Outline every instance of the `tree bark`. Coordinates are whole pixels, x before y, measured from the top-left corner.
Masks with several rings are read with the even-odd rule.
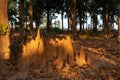
[[[31,31],[30,32],[34,31],[33,30],[33,0],[30,0],[29,10],[30,20],[30,29]]]
[[[83,6],[81,0],[80,1],[79,5],[80,3],[80,7],[78,9],[79,13],[78,11],[79,15],[79,24],[80,28],[79,31],[82,31],[82,19],[81,21],[82,17],[82,8]]]
[[[83,24],[82,29],[84,32],[84,21],[85,23],[84,18],[83,16],[83,21],[82,26]]]
[[[63,10],[61,14],[62,26],[62,32],[64,30],[63,19]]]
[[[50,8],[49,4],[49,0],[48,0],[47,5],[47,32],[51,31],[50,30],[50,9],[49,6]]]
[[[11,25],[11,32],[12,34],[14,30],[13,25],[14,25],[12,20],[10,21]]]
[[[8,22],[8,12],[7,14],[8,6],[7,8],[8,4],[8,0],[0,0],[0,26],[1,28],[4,23],[8,28],[7,27],[7,31],[5,35],[0,35],[0,55],[3,55],[2,57],[4,58],[2,59],[10,59],[10,48],[9,50],[10,44],[10,28]]]
[[[36,27],[36,32],[38,30],[40,22],[39,19],[39,11],[38,13],[39,9],[37,8],[35,8],[36,13],[35,11],[34,14],[34,15]],[[38,7],[39,3],[37,1],[34,3],[38,3],[34,6],[37,7]]]
[[[70,21],[71,31],[74,33],[76,30],[76,0],[71,0],[70,11]]]
[[[97,32],[97,16],[96,9],[93,13],[93,32]]]
[[[119,44],[120,42],[120,0],[119,0],[118,7],[118,39],[117,40]]]
[[[36,30],[38,30],[39,26],[39,20],[40,19],[36,18]]]
[[[22,36],[24,33],[24,0],[20,0],[20,4],[19,2],[20,8],[19,6],[20,12],[20,35]]]
[[[79,21],[80,31],[82,31],[82,21],[80,16]]]
[[[108,34],[109,29],[108,24],[108,0],[106,0],[105,3],[105,20],[104,33],[106,37]]]
[[[70,28],[69,23],[70,25],[69,20],[69,14],[68,16],[68,33],[70,30]]]
[[[67,10],[68,21],[67,19],[68,23],[68,32],[70,31],[70,27],[69,24],[70,26],[69,19],[69,15],[70,17],[69,13],[70,15],[69,10],[69,2],[68,1],[70,0],[66,0]]]
[[[87,15],[86,20],[86,31],[88,28],[87,17],[88,17]]]
[[[82,15],[81,17],[82,11],[80,9],[79,20],[80,31],[82,31]]]

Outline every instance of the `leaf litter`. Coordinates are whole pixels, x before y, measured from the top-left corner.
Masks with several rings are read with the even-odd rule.
[[[120,65],[120,45],[117,44],[115,39],[114,38],[110,39],[108,38],[104,39],[103,37],[89,37],[85,39],[81,39],[81,36],[74,39],[71,38],[71,35],[62,35],[62,37],[61,39],[61,35],[56,37],[48,38],[44,38],[44,39],[39,35],[37,35],[36,39],[32,40],[26,44],[25,44],[23,48],[22,57],[18,60],[18,64],[17,65],[13,65],[11,64],[8,66],[4,65],[0,66],[0,80],[119,80],[120,78],[120,69],[119,71]],[[39,30],[38,33],[40,33]]]

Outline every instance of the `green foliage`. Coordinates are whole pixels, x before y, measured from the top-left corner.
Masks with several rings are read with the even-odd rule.
[[[6,24],[2,24],[1,26],[0,24],[0,35],[5,35],[7,31],[8,26]]]

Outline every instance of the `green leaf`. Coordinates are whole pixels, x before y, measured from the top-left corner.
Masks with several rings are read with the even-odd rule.
[[[1,26],[0,24],[0,35],[5,35],[7,31],[8,26],[6,24],[2,24]]]

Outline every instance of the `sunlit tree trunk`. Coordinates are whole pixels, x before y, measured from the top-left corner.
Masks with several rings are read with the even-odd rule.
[[[10,48],[10,30],[8,22],[8,15],[7,11],[8,7],[7,8],[8,4],[8,0],[0,0],[0,27],[2,27],[2,25],[6,25],[8,28],[7,29],[7,33],[4,35],[0,35],[0,55],[5,55],[1,57],[4,57],[4,59],[9,59],[10,57],[10,51],[9,46]]]
[[[24,33],[24,0],[20,0],[19,6],[20,14],[20,35],[22,36]]]
[[[33,0],[30,0],[29,10],[30,20],[30,30],[33,31]]]
[[[70,11],[70,21],[71,31],[74,32],[76,31],[76,0],[71,0]]]
[[[106,37],[107,35],[109,30],[107,29],[109,29],[108,24],[108,0],[106,0],[105,3],[105,20],[104,33]]]
[[[117,38],[119,44],[120,42],[120,0],[119,0],[118,7],[118,40]]]

